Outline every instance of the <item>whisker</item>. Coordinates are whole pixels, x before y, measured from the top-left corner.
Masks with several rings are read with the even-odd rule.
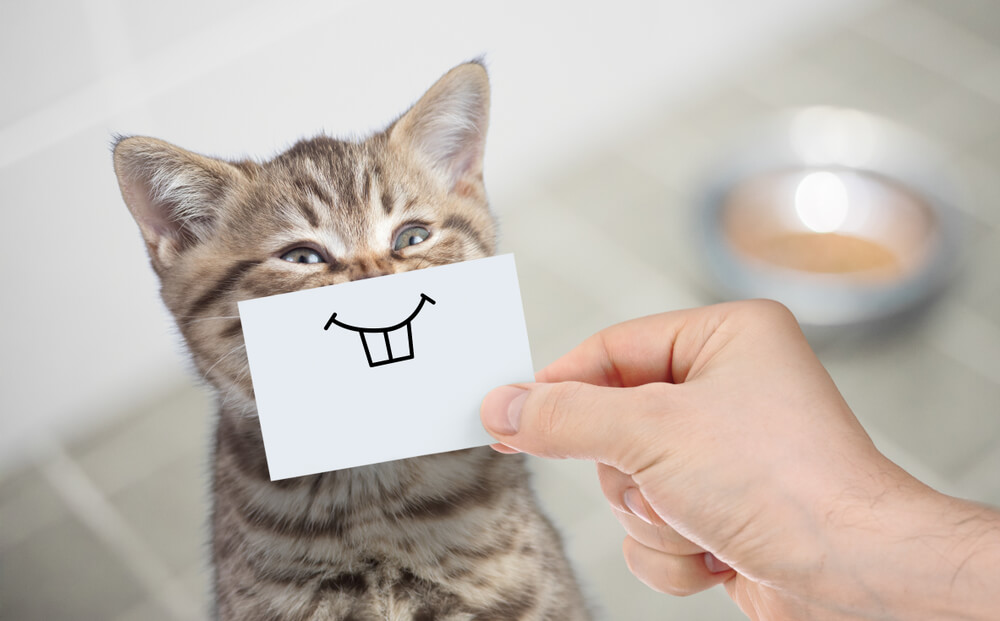
[[[220,357],[214,364],[205,371],[204,375],[208,377],[212,370],[219,364],[224,360],[236,352],[241,349],[245,349],[245,343],[235,347],[225,354]]]

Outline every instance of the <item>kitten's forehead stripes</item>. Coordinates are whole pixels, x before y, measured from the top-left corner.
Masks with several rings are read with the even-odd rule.
[[[398,204],[405,201],[408,207],[415,203],[398,183],[390,184],[384,172],[380,150],[385,145],[378,135],[363,143],[351,143],[323,137],[302,141],[274,160],[289,174],[294,175],[293,188],[304,201],[294,203],[312,227],[322,226],[322,220],[316,217],[317,205],[307,199],[319,200],[323,213],[333,213],[337,221],[348,217],[357,222],[366,219],[377,209],[386,216],[392,215]]]
[[[319,216],[313,208],[310,201],[302,197],[296,197],[293,203],[313,228],[318,228],[320,224]]]
[[[316,179],[310,176],[298,176],[293,182],[296,189],[305,194],[310,194],[324,204],[331,205],[333,200],[324,188],[318,183]]]
[[[362,200],[366,202],[369,200],[373,173],[373,171],[366,169],[363,173]]]
[[[381,189],[381,204],[384,212],[387,216],[391,214],[393,209],[394,203],[392,194],[387,186]]]

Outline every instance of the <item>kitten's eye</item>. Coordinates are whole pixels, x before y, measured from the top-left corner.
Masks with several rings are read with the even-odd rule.
[[[425,228],[421,226],[411,226],[406,228],[397,235],[393,245],[393,250],[398,251],[406,247],[416,245],[426,240],[429,235],[429,231]]]
[[[322,255],[315,250],[307,247],[300,247],[291,250],[282,255],[280,258],[286,261],[294,263],[304,263],[313,264],[326,262]]]

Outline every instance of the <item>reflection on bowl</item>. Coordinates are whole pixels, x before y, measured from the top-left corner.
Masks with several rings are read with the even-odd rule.
[[[727,197],[721,211],[721,225],[727,242],[746,260],[778,268],[823,274],[835,274],[860,282],[890,282],[900,280],[920,270],[926,264],[937,225],[931,209],[918,197],[892,181],[865,172],[816,170],[794,170],[768,173],[738,182]]]
[[[958,233],[950,185],[941,175],[940,156],[917,136],[890,123],[857,111],[828,108],[811,108],[786,115],[759,130],[733,152],[732,160],[722,164],[704,193],[699,220],[708,271],[723,295],[730,298],[767,297],[785,302],[804,324],[835,325],[858,323],[886,317],[920,303],[940,287],[953,263]]]

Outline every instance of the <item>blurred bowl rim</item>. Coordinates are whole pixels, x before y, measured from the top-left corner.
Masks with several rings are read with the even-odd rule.
[[[854,325],[878,321],[908,310],[939,292],[954,272],[963,235],[960,215],[956,208],[959,194],[943,150],[918,133],[890,120],[857,109],[824,106],[788,109],[746,130],[726,156],[717,161],[703,183],[694,204],[696,233],[710,281],[722,296],[729,299],[762,298],[776,299],[790,308],[802,324],[820,326]],[[775,266],[756,265],[741,258],[727,242],[720,217],[731,191],[744,181],[763,174],[799,170],[851,171],[883,177],[908,189],[929,207],[937,224],[937,238],[923,267],[902,279],[889,283],[862,283],[841,275],[804,272]],[[870,153],[864,162],[806,157],[793,137],[796,121],[812,111],[847,114],[864,121],[873,133]]]

